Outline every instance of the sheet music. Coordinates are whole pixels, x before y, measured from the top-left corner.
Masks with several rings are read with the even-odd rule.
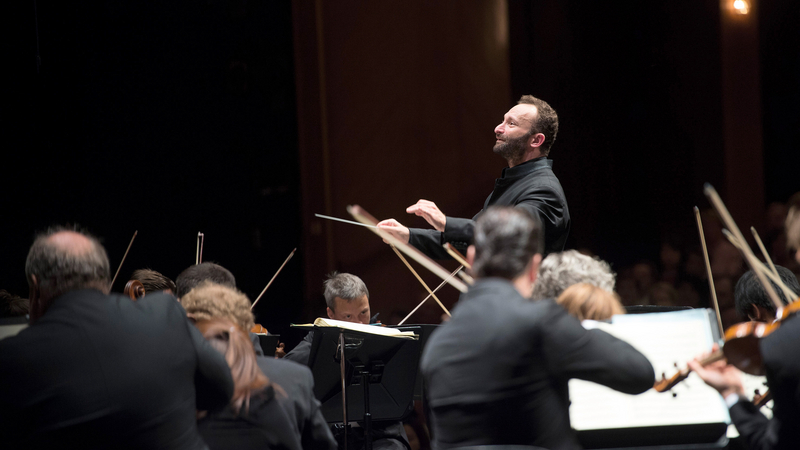
[[[570,414],[573,429],[586,430],[710,423],[731,423],[727,407],[718,392],[707,385],[695,374],[691,374],[688,378],[676,386],[672,392],[660,393],[652,389],[640,395],[623,394],[600,385],[580,380],[570,380],[569,385],[571,403]],[[686,367],[686,362],[701,353],[709,351],[712,345],[711,324],[707,310],[696,309],[676,312],[615,316],[611,324],[592,322],[583,324],[588,328],[599,328],[629,343],[649,359],[659,380],[663,371],[669,377],[676,373],[675,362],[682,369]]]

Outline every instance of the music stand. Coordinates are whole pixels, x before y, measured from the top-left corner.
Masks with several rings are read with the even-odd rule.
[[[261,348],[265,356],[270,357],[275,357],[276,348],[279,342],[280,335],[265,334],[257,333],[256,334],[258,337]]]
[[[17,317],[5,318],[0,318],[0,340],[9,337],[13,336],[17,334],[29,325],[29,320],[27,316],[21,316]]]
[[[399,421],[404,418],[413,399],[421,346],[418,340],[377,335],[333,327],[315,327],[309,362],[314,378],[315,385],[314,394],[321,403],[321,412],[328,423],[344,423],[347,428],[346,417],[355,417],[365,427],[365,449],[371,450],[371,424],[373,420]],[[344,365],[341,358],[340,338],[344,343]],[[344,368],[344,383],[342,383],[342,364]]]

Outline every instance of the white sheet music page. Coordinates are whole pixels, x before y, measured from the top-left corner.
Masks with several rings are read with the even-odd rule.
[[[577,430],[589,430],[710,423],[731,423],[726,405],[717,391],[705,384],[694,372],[688,378],[673,388],[672,392],[659,393],[652,389],[640,395],[627,395],[597,384],[581,380],[570,380],[569,387],[571,401],[570,415],[572,426]],[[614,316],[611,324],[588,321],[584,322],[585,328],[597,328],[629,343],[649,359],[659,380],[663,371],[669,379],[676,372],[676,362],[681,369],[687,368],[685,363],[701,353],[710,351],[712,344],[711,324],[708,310],[696,309],[675,312],[623,315]]]

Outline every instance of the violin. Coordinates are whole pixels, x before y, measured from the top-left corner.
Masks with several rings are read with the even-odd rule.
[[[738,324],[731,327],[725,332],[725,343],[723,351],[728,362],[744,372],[749,374],[761,376],[765,375],[765,370],[759,346],[760,341],[778,329],[783,321],[800,311],[800,302],[796,301],[779,309],[777,313],[777,317],[772,323],[756,322],[747,322]]]
[[[690,367],[684,370],[680,370],[674,375],[671,378],[667,379],[665,374],[662,373],[662,380],[656,382],[652,388],[658,392],[665,392],[671,389],[679,383],[686,379],[692,371]],[[717,350],[698,362],[703,366],[705,366],[726,358],[722,350]]]
[[[725,359],[741,371],[752,375],[761,376],[766,375],[759,346],[760,340],[778,329],[781,322],[800,310],[800,302],[796,302],[784,307],[771,285],[766,279],[769,278],[784,290],[785,295],[792,293],[784,286],[779,277],[770,272],[753,254],[735,223],[713,187],[707,184],[704,189],[706,194],[731,232],[723,229],[725,235],[743,254],[776,306],[777,318],[771,323],[758,322],[754,321],[741,323],[730,327],[724,333],[725,346],[698,362],[703,366]],[[705,241],[699,211],[695,206],[695,212],[709,278],[710,287],[720,328],[721,324]],[[686,369],[677,373],[669,379],[662,373],[662,380],[655,382],[654,389],[660,393],[670,389],[690,375],[692,369]],[[755,230],[751,229],[767,261],[774,267]]]
[[[250,332],[258,334],[268,334],[268,330],[260,324],[256,323],[250,330]]]
[[[138,280],[131,280],[126,283],[123,293],[134,301],[146,295],[145,289],[142,283]]]

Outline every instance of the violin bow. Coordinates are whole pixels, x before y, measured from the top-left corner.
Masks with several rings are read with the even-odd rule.
[[[694,211],[702,248],[706,268],[710,291],[714,306],[718,325],[720,338],[724,337],[724,329],[722,325],[720,310],[714,284],[708,251],[704,235],[704,231],[700,212],[698,207],[694,206]]]
[[[472,269],[472,266],[467,262],[465,257],[451,244],[448,242],[443,245],[443,246],[449,255],[455,259],[458,263],[464,266],[469,269]]]
[[[748,264],[757,276],[759,280],[776,306],[776,310],[781,309],[783,305],[773,288],[766,278],[763,272],[757,269],[760,262],[754,255],[735,222],[728,211],[715,189],[708,183],[706,183],[704,189],[705,194],[719,214],[726,226],[740,244],[738,247],[745,257]]]
[[[449,276],[449,272],[437,263],[412,246],[399,240],[387,232],[377,227],[377,220],[365,210],[357,205],[351,205],[347,207],[348,212],[357,220],[366,225],[376,226],[370,230],[392,245],[419,263],[444,280],[449,284],[461,292],[466,293],[468,289],[467,285],[459,280]]]
[[[138,233],[138,230],[136,230],[133,235],[131,240],[125,252],[116,272],[113,278],[109,287],[109,291],[112,288],[115,281],[127,256],[130,249],[134,240]]]
[[[397,324],[398,326],[402,325],[436,292],[448,282],[444,279],[438,286],[413,309],[410,313]],[[464,266],[462,265],[450,274],[450,277],[454,276],[462,270]]]
[[[771,271],[762,263],[759,260],[755,259],[755,264],[758,269],[753,268],[754,272],[759,271],[777,285],[788,299],[793,299],[797,297],[797,294],[792,291],[780,278],[777,274]],[[726,229],[723,229],[723,233],[732,245],[741,251],[741,244],[731,232]],[[778,299],[780,306],[776,305],[777,309],[783,306],[776,294],[774,299]]]
[[[444,311],[448,316],[452,316],[449,311],[438,298],[435,294],[422,279],[405,258],[397,249],[394,245],[390,244],[392,249],[406,266],[422,285],[429,293]],[[444,280],[443,283],[445,283],[447,279]]]
[[[204,233],[198,231],[197,240],[196,260],[195,264],[197,265],[201,263],[202,263],[202,256],[204,240]]]
[[[764,245],[758,233],[755,228],[751,226],[750,230],[755,240],[771,270],[774,274],[780,276],[775,266]]]
[[[443,246],[448,253],[460,264],[465,267],[471,270],[472,269],[471,265],[467,262],[465,257],[453,246],[449,243],[445,243]],[[473,277],[468,274],[464,271],[459,271],[458,274],[469,286],[475,283]]]
[[[256,299],[251,306],[250,310],[252,311],[258,302],[273,282],[284,267],[293,256],[298,248],[294,248],[273,276],[257,298]]]

